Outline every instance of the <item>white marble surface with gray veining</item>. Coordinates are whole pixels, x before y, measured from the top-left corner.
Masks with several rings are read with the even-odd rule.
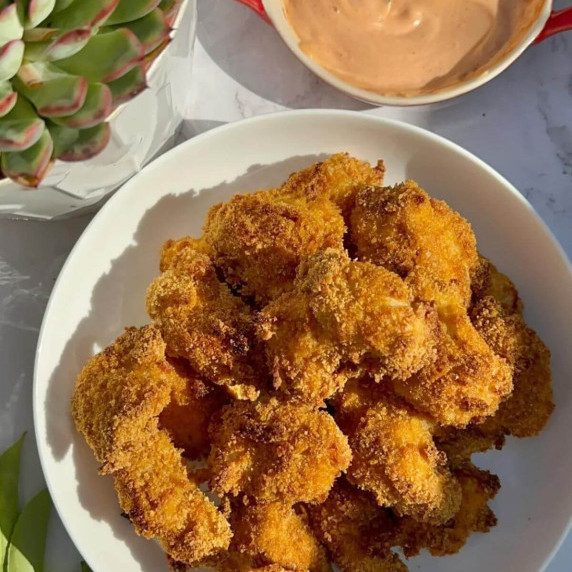
[[[406,109],[374,108],[350,99],[327,86],[311,74],[292,56],[271,27],[261,21],[247,9],[229,0],[199,0],[198,42],[194,62],[193,102],[183,134],[188,137],[227,122],[280,110],[317,107],[352,109],[380,116],[396,118],[427,128],[460,144],[489,163],[519,188],[552,230],[568,254],[572,256],[572,33],[560,35],[530,49],[505,73],[477,91],[444,105]],[[91,217],[84,217],[49,223],[0,220],[0,451],[11,443],[24,431],[28,431],[23,462],[22,500],[28,499],[44,484],[34,444],[31,400],[34,353],[43,312],[56,277],[67,255]],[[80,558],[54,513],[49,538],[49,570],[77,572]],[[547,572],[567,572],[572,569],[572,537],[568,537]],[[556,7],[564,7],[571,0],[556,0]]]

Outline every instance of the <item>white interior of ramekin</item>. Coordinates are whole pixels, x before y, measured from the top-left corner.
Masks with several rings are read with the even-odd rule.
[[[481,74],[474,76],[459,84],[426,94],[411,96],[385,95],[356,87],[344,81],[324,68],[303,52],[299,45],[299,39],[287,20],[283,7],[283,0],[262,0],[265,9],[272,23],[286,44],[304,65],[322,79],[334,87],[360,100],[377,105],[410,106],[437,103],[462,95],[479,87],[497,76],[515,61],[536,38],[544,27],[550,15],[552,8],[552,0],[545,0],[536,20],[523,37],[504,57]]]

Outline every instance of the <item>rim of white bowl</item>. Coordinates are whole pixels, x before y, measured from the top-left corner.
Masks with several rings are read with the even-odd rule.
[[[173,25],[173,31],[170,37],[173,38],[185,14],[189,3],[193,0],[182,0],[181,4]],[[159,55],[152,63],[147,72],[148,79],[149,78],[153,77],[157,71],[161,62],[166,55],[169,45],[167,45],[163,51]],[[121,104],[111,112],[111,113],[106,119],[106,121],[112,121],[121,111],[126,106],[138,98],[136,97]],[[15,183],[8,177],[0,179],[0,187]],[[34,189],[27,188],[22,186],[22,190],[27,192],[42,191],[41,187]],[[193,36],[195,33],[196,25],[196,21],[195,21],[192,32]]]
[[[107,211],[115,208],[121,201],[126,201],[130,194],[136,192],[139,178],[145,176],[148,171],[163,168],[163,164],[170,160],[170,155],[178,153],[184,154],[187,147],[199,145],[204,141],[223,133],[245,125],[278,120],[285,117],[295,118],[309,116],[334,116],[352,118],[377,124],[382,128],[387,125],[397,127],[433,141],[463,156],[477,165],[499,181],[510,193],[514,195],[533,216],[550,240],[550,241],[572,277],[572,264],[556,237],[525,197],[503,176],[477,156],[450,140],[425,129],[403,121],[377,117],[355,111],[323,109],[307,109],[301,110],[279,112],[257,116],[226,124],[205,132],[184,142],[148,164],[116,192],[94,217],[86,227],[69,254],[58,276],[49,298],[41,325],[35,354],[32,397],[33,405],[34,432],[42,471],[55,508],[76,549],[81,543],[75,530],[64,511],[60,509],[56,495],[53,494],[54,486],[46,466],[46,461],[51,455],[38,428],[39,412],[44,403],[38,390],[38,371],[43,342],[55,297],[55,293],[76,256],[93,231],[100,219],[106,216]],[[572,513],[560,536],[538,572],[544,572],[551,561],[562,545],[572,526]],[[94,564],[86,560],[92,569],[98,569]]]
[[[299,38],[287,20],[283,8],[283,0],[262,0],[265,9],[272,23],[287,46],[306,67],[323,80],[335,88],[359,100],[376,105],[399,106],[405,107],[438,103],[458,97],[476,89],[496,77],[513,63],[534,41],[545,27],[552,10],[553,0],[545,0],[537,18],[524,36],[500,61],[484,72],[461,84],[440,90],[432,93],[414,96],[385,95],[357,87],[343,80],[323,67],[303,52],[299,45]]]

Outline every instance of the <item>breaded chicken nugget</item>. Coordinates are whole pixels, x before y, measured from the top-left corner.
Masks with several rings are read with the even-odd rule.
[[[327,413],[302,404],[282,403],[274,397],[253,403],[235,402],[225,408],[219,421],[211,428],[212,442],[209,464],[212,474],[211,485],[215,493],[220,495],[246,493],[262,502],[271,501],[293,504],[297,502],[318,502],[325,499],[336,477],[349,466],[351,455],[347,440]]]
[[[183,360],[170,360],[181,376],[182,385],[173,392],[171,401],[161,413],[159,419],[160,426],[167,431],[176,447],[182,449],[184,457],[190,460],[198,460],[208,455],[210,448],[210,440],[208,432],[208,428],[212,418],[229,400],[229,396],[221,387],[215,386],[199,378]]]
[[[248,504],[237,502],[233,508],[230,521],[233,532],[232,548],[238,552],[249,556],[256,565],[277,564],[289,570],[308,570],[312,572],[327,572],[331,571],[325,552],[314,536],[309,526],[305,510],[302,506],[296,509],[280,503]]]
[[[273,191],[277,196],[284,197],[303,198],[311,200],[326,198],[336,204],[347,221],[354,202],[356,193],[359,188],[365,185],[382,186],[386,167],[381,159],[373,169],[369,163],[353,158],[346,153],[334,154],[323,162],[315,164],[308,168],[292,174],[279,190]]]
[[[426,413],[440,424],[461,427],[480,422],[497,411],[500,404],[513,390],[513,367],[502,357],[494,353],[473,325],[464,309],[460,309],[447,316],[443,316],[441,341],[437,347],[437,359],[406,380],[393,380],[394,390],[403,397],[417,409]]]
[[[324,504],[309,507],[311,525],[317,537],[327,548],[335,564],[344,572],[407,572],[407,568],[390,549],[396,540],[397,522],[389,511],[378,506],[374,499],[370,494],[353,487],[342,477],[336,483]]]
[[[470,311],[476,328],[482,335],[493,351],[514,366],[514,389],[511,395],[500,405],[498,413],[495,417],[496,421],[503,426],[507,434],[519,437],[528,437],[536,435],[544,428],[554,408],[551,379],[550,352],[534,330],[528,327],[520,314],[509,314],[495,298],[485,297]]]
[[[462,500],[460,508],[451,521],[441,526],[437,526],[419,522],[409,518],[402,518],[399,523],[399,533],[395,536],[403,548],[404,554],[408,557],[417,555],[424,548],[429,550],[433,556],[443,556],[457,553],[464,545],[470,535],[474,532],[487,532],[496,525],[497,520],[493,512],[488,505],[488,501],[495,497],[501,485],[498,477],[486,471],[480,470],[469,463],[455,470],[455,475],[462,487]]]
[[[407,181],[392,187],[365,187],[357,193],[356,205],[351,214],[350,231],[351,242],[355,245],[358,258],[384,267],[395,272],[404,278],[412,288],[416,296],[427,302],[435,302],[439,312],[450,306],[462,305],[468,307],[471,297],[471,276],[478,264],[476,240],[469,223],[445,203],[432,198],[413,181]]]
[[[342,249],[345,225],[337,207],[324,196],[314,200],[311,205],[302,197],[278,197],[265,190],[254,194],[236,195],[229,201],[210,208],[204,228],[204,241],[208,246],[214,263],[222,272],[227,282],[245,296],[252,296],[259,303],[264,305],[292,287],[299,261],[305,256],[327,248]]]
[[[472,453],[484,451],[494,446],[498,449],[503,447],[506,434],[522,438],[537,435],[545,426],[554,408],[551,379],[550,352],[535,332],[527,326],[520,314],[511,312],[514,304],[503,304],[508,299],[503,296],[500,301],[495,298],[487,296],[476,303],[471,310],[471,316],[476,327],[494,352],[514,367],[513,392],[501,403],[497,412],[480,423],[471,425],[465,430],[445,430],[436,438],[440,448],[445,451],[452,461],[458,463],[469,458]]]
[[[208,257],[200,251],[200,243],[191,239],[184,239],[176,242],[168,241],[164,248],[161,263],[162,274],[149,286],[147,297],[147,311],[160,330],[167,344],[168,355],[187,359],[194,370],[213,383],[227,386],[236,398],[255,399],[265,380],[264,365],[253,350],[255,344],[251,310],[243,301],[233,295],[225,284],[219,282],[215,269]]]
[[[186,466],[166,431],[160,429],[158,417],[168,405],[174,393],[185,383],[165,358],[165,345],[158,330],[150,325],[140,329],[131,328],[110,347],[89,360],[77,379],[72,410],[76,427],[84,436],[101,464],[100,473],[113,475],[120,506],[129,517],[138,533],[148,538],[155,537],[169,554],[178,561],[191,562],[228,547],[231,535],[229,523],[196,485],[188,479]]]
[[[512,314],[517,313],[522,314],[523,305],[515,286],[507,276],[498,271],[496,267],[486,258],[479,254],[479,263],[476,270],[473,274],[472,283],[473,301],[477,301],[488,296],[491,296],[496,299],[507,313]]]
[[[430,309],[424,305],[414,305],[410,290],[397,275],[371,264],[351,261],[345,253],[329,249],[310,256],[301,263],[293,291],[287,293],[266,307],[259,317],[259,338],[264,341],[268,365],[273,374],[275,387],[288,395],[319,405],[343,386],[348,377],[355,376],[363,366],[379,377],[384,375],[403,380],[434,358],[436,320]]]
[[[447,468],[445,455],[437,449],[433,441],[430,423],[411,408],[389,393],[381,391],[377,386],[370,389],[371,381],[352,381],[346,385],[341,397],[336,400],[336,419],[341,418],[341,426],[347,433],[352,453],[352,462],[347,474],[348,480],[360,488],[373,493],[379,505],[394,509],[398,514],[411,516],[425,522],[442,523],[451,518],[460,507],[461,491],[459,484]]]

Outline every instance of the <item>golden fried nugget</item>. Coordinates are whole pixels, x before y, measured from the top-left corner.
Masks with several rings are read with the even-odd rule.
[[[551,379],[550,360],[550,351],[534,331],[528,327],[519,313],[511,313],[514,305],[507,305],[493,297],[487,296],[477,302],[471,310],[471,316],[476,328],[482,335],[493,351],[514,367],[513,392],[500,405],[496,413],[479,424],[472,424],[465,430],[444,430],[436,438],[438,445],[455,464],[470,458],[472,453],[485,451],[494,446],[498,449],[503,447],[506,434],[522,438],[537,435],[545,426],[554,408]]]
[[[411,518],[400,519],[397,540],[402,545],[404,554],[408,557],[417,555],[424,548],[429,550],[433,556],[443,556],[457,553],[465,544],[469,536],[474,532],[487,532],[496,525],[497,520],[493,512],[488,505],[488,501],[495,497],[501,485],[498,477],[486,471],[480,470],[469,463],[455,470],[455,475],[461,485],[462,491],[462,500],[460,508],[451,521],[439,526],[432,525],[416,521]]]
[[[308,168],[291,175],[281,188],[272,192],[281,197],[305,198],[307,200],[316,200],[324,197],[336,204],[343,214],[344,219],[348,220],[357,190],[364,185],[382,185],[385,172],[385,167],[381,159],[373,169],[369,163],[353,158],[346,153],[334,154],[323,162],[315,164]]]
[[[427,305],[414,305],[410,290],[398,276],[384,269],[371,264],[351,261],[346,254],[332,249],[311,255],[301,263],[293,291],[285,294],[266,307],[259,317],[259,338],[264,341],[268,365],[274,377],[274,386],[285,394],[319,406],[323,401],[340,389],[348,378],[357,375],[364,367],[379,378],[384,375],[399,379],[406,379],[434,358],[436,318]]]
[[[437,359],[406,380],[393,380],[394,390],[403,397],[418,410],[425,412],[440,424],[461,427],[480,422],[497,411],[500,404],[513,390],[513,367],[502,357],[495,354],[472,324],[464,310],[459,312],[454,312],[441,323],[443,330],[441,341],[437,347]]]
[[[247,554],[257,565],[270,564],[278,564],[289,570],[308,570],[312,572],[327,572],[331,571],[325,552],[314,536],[309,526],[304,508],[295,509],[287,505],[279,503],[251,504],[235,503],[231,517],[231,526],[234,534],[232,545],[233,549],[242,554]]]
[[[407,567],[400,561],[399,557],[390,550],[395,541],[397,526],[396,520],[389,511],[378,506],[373,496],[352,486],[342,478],[336,482],[325,503],[309,507],[311,525],[317,537],[327,548],[334,563],[344,572],[407,572]]]
[[[472,277],[472,284],[473,300],[476,301],[490,295],[500,303],[504,310],[510,314],[517,313],[522,314],[523,305],[515,286],[507,276],[499,272],[495,266],[486,258],[479,254],[479,263]]]
[[[100,473],[113,475],[121,509],[129,516],[138,533],[148,538],[155,537],[169,554],[178,561],[191,562],[228,547],[231,535],[229,523],[196,485],[188,479],[186,466],[166,431],[159,428],[158,417],[168,405],[174,393],[185,383],[165,358],[165,345],[158,330],[151,325],[140,329],[131,328],[112,345],[90,360],[77,378],[72,407],[73,417],[78,431],[83,434],[101,464]]]
[[[493,351],[514,366],[514,389],[510,397],[501,404],[495,419],[503,427],[507,434],[519,437],[528,437],[536,435],[544,428],[554,408],[551,379],[550,358],[550,351],[535,332],[527,326],[520,314],[508,314],[501,304],[495,298],[487,297],[480,301],[472,310],[472,317],[476,328],[482,335]]]
[[[209,464],[212,474],[211,485],[215,493],[220,495],[245,493],[261,501],[276,501],[293,504],[297,502],[319,502],[325,498],[336,477],[349,466],[351,455],[347,440],[327,413],[302,404],[282,403],[274,397],[253,403],[235,402],[224,409],[220,420],[211,428],[212,442]]]
[[[204,241],[208,246],[214,263],[222,272],[227,282],[245,296],[252,296],[260,304],[267,303],[292,287],[298,265],[304,256],[328,248],[342,249],[345,225],[337,207],[324,196],[314,200],[311,205],[302,197],[278,197],[265,190],[254,194],[236,195],[228,202],[210,208],[204,228]]]
[[[382,266],[399,274],[410,284],[416,296],[427,302],[435,302],[439,313],[444,307],[461,305],[468,307],[471,297],[471,275],[478,263],[476,240],[469,223],[445,203],[432,198],[412,180],[392,187],[365,187],[357,193],[356,205],[351,214],[350,233],[358,258]]]
[[[229,396],[222,388],[201,380],[185,363],[175,363],[175,367],[181,375],[182,385],[173,392],[172,400],[162,412],[159,417],[160,426],[167,431],[176,447],[182,449],[184,457],[190,460],[198,460],[208,455],[210,448],[210,440],[208,432],[208,428],[212,418],[229,400]]]
[[[147,297],[147,311],[160,330],[166,342],[168,355],[187,359],[195,371],[213,383],[226,386],[234,396],[240,399],[255,399],[267,375],[262,361],[257,359],[254,349],[255,343],[251,311],[242,300],[232,295],[226,284],[220,283],[210,259],[197,248],[197,242],[192,239],[184,239],[176,242],[170,241],[165,244],[161,262],[162,273],[149,287]]]
[[[347,432],[352,453],[352,462],[346,476],[351,483],[374,494],[379,505],[394,509],[398,514],[409,515],[421,521],[443,523],[452,517],[458,509],[461,499],[461,492],[459,484],[447,468],[445,455],[437,449],[433,441],[431,430],[432,426],[427,420],[390,393],[382,391],[370,381],[352,381],[346,385],[341,397],[336,400],[336,419],[341,418],[340,426]]]

